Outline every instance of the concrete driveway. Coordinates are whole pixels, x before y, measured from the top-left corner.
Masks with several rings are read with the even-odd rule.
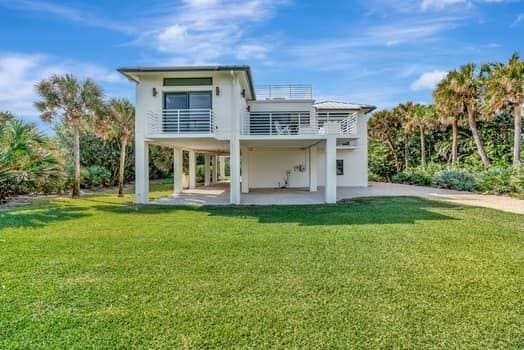
[[[504,196],[486,195],[427,187],[385,183],[370,182],[368,187],[337,187],[337,200],[341,200],[362,197],[391,196],[416,196],[434,200],[440,200],[452,203],[490,208],[524,215],[524,200]],[[324,203],[324,189],[320,186],[317,192],[310,192],[306,189],[252,189],[249,193],[241,195],[241,204],[246,205],[270,205],[274,204],[285,205],[295,205],[318,204]],[[192,190],[185,190],[180,194],[162,198],[152,203],[157,204],[180,205],[229,205],[229,184],[224,182],[205,187],[198,187]]]
[[[490,208],[520,214],[524,214],[524,200],[520,200],[515,198],[505,196],[487,195],[478,194],[467,192],[442,189],[427,187],[397,184],[387,183],[370,182],[368,188],[349,188],[351,187],[337,188],[337,200],[361,197],[386,196],[416,196],[434,200],[440,200],[456,204],[467,205]]]

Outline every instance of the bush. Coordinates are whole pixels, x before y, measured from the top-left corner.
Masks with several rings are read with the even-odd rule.
[[[436,173],[440,171],[441,167],[436,164],[429,164],[425,167],[411,168],[396,174],[392,177],[392,181],[396,183],[425,186],[430,186]]]
[[[483,193],[501,194],[513,192],[511,184],[512,170],[511,168],[501,167],[492,167],[479,173],[477,177],[477,183],[476,190]]]
[[[517,194],[521,197],[524,197],[524,166],[519,166],[521,167],[514,168],[510,178],[510,185],[512,189],[512,193],[513,192]]]
[[[91,188],[106,186],[111,184],[111,171],[107,168],[100,166],[94,165],[87,168],[83,168],[81,173],[83,186]]]
[[[432,182],[432,186],[440,188],[459,190],[466,191],[474,191],[476,184],[476,180],[474,176],[470,173],[464,170],[460,169],[451,169],[447,170],[444,170],[438,173],[435,177]]]

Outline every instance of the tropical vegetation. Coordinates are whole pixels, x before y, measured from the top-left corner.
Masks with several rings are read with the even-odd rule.
[[[521,163],[522,155],[522,111],[524,104],[524,63],[516,52],[506,63],[492,63],[480,65],[470,63],[450,71],[436,87],[433,93],[433,104],[426,105],[409,102],[400,104],[393,109],[377,111],[369,121],[370,139],[370,179],[492,193],[506,193],[524,196],[521,185],[523,174]]]

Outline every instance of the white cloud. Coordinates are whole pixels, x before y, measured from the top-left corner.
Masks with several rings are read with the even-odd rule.
[[[513,21],[512,26],[516,26],[520,24],[520,23],[524,23],[524,13],[519,13],[516,18],[514,22]]]
[[[467,2],[466,0],[422,0],[421,4],[420,6],[422,10],[435,9],[440,10],[444,8],[452,5],[468,3]]]
[[[449,72],[438,70],[434,70],[429,72],[424,73],[416,80],[410,85],[411,90],[416,91],[433,89],[447,74]]]
[[[34,87],[37,82],[48,77],[53,74],[59,74],[72,73],[76,76],[82,79],[91,78],[98,83],[107,86],[113,86],[116,84],[126,84],[127,82],[116,72],[111,71],[94,64],[80,62],[62,61],[55,61],[49,56],[38,54],[0,53],[0,103],[0,111],[9,111],[31,120],[38,120],[37,116],[37,112],[32,105],[38,98]]]

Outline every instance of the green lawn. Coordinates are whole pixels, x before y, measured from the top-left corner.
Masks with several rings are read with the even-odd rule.
[[[336,205],[293,207],[228,207],[206,208],[134,206],[130,197],[120,200],[111,195],[102,194],[77,200],[42,201],[18,210],[0,213],[0,348],[290,348],[524,348],[524,216],[484,209],[456,206],[414,198],[390,198],[364,199]]]

